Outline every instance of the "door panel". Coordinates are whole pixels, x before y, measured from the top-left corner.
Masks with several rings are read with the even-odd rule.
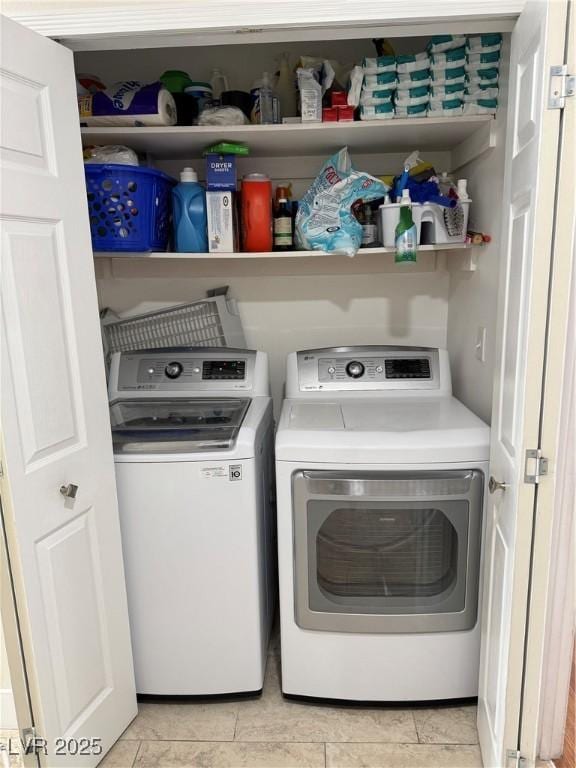
[[[502,260],[500,286],[490,471],[494,479],[507,485],[489,495],[487,512],[481,658],[479,686],[478,728],[485,767],[501,768],[507,764],[506,751],[518,749],[522,676],[535,496],[534,486],[524,483],[524,456],[527,448],[537,448],[549,280],[559,131],[559,113],[547,109],[548,72],[565,38],[566,1],[528,0],[512,34],[506,167],[503,199]]]
[[[113,682],[103,584],[96,535],[95,510],[89,507],[64,526],[37,543],[37,560],[46,611],[47,638],[54,661],[53,671],[55,679],[56,701],[64,731],[78,730],[102,700],[113,692]],[[83,628],[83,644],[78,648],[78,625]],[[73,591],[68,586],[71,572],[75,574]],[[62,595],[66,595],[66,601],[62,601]]]
[[[73,318],[70,309],[63,300],[63,290],[70,291],[62,229],[62,223],[4,220],[4,318],[11,331],[8,337],[8,351],[13,378],[20,383],[16,390],[16,404],[25,463],[28,470],[39,461],[56,460],[62,453],[85,447],[85,426],[82,412],[78,407],[81,403],[78,363],[75,354]],[[37,372],[56,369],[60,375],[47,377]]]
[[[11,116],[10,120],[2,121],[0,158],[3,163],[10,164],[14,167],[42,173],[56,174],[56,161],[54,152],[53,125],[49,101],[44,85],[26,78],[8,69],[0,68],[0,96],[5,114]]]
[[[56,738],[97,738],[105,753],[137,713],[107,400],[86,199],[72,57],[70,51],[3,18],[2,23],[2,128],[0,154],[3,190],[0,214],[2,254],[2,426],[4,478],[1,487],[8,547],[13,570],[36,728],[47,741],[48,754],[42,764],[59,768],[93,766],[102,758],[97,747],[88,754],[54,755]],[[76,495],[62,493],[70,483],[78,487]]]

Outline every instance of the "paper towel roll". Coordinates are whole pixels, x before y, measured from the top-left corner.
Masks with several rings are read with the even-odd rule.
[[[150,126],[175,126],[177,117],[175,102],[170,92],[159,83],[145,86],[131,81],[128,85],[123,83],[117,84],[107,91],[92,95],[79,97],[80,122],[88,126],[99,127]]]

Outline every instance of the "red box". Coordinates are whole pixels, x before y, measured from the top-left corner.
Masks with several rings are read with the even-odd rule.
[[[338,117],[338,121],[354,121],[354,113],[355,109],[354,106],[337,106]]]
[[[347,94],[343,91],[331,91],[331,107],[346,106],[347,104]]]
[[[334,107],[324,107],[322,111],[322,118],[323,122],[335,122],[339,120],[338,109],[340,108]]]

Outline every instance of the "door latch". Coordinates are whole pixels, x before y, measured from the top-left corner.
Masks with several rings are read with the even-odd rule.
[[[550,68],[548,107],[550,109],[563,109],[565,106],[566,98],[576,96],[576,76],[568,73],[567,65],[555,65]]]
[[[59,490],[62,495],[66,498],[71,499],[75,499],[78,491],[78,486],[71,483],[67,485],[62,485]]]
[[[492,476],[490,476],[489,483],[489,491],[491,495],[497,491],[505,491],[510,485],[504,482],[498,481]]]
[[[547,475],[548,471],[548,459],[542,455],[541,449],[527,449],[525,456],[525,465],[524,482],[530,484],[538,484],[541,477]]]

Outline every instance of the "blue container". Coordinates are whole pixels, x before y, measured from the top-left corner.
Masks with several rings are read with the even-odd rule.
[[[92,242],[94,251],[132,251],[136,252],[163,251],[167,249],[171,228],[172,205],[171,190],[176,182],[166,174],[153,169],[117,164],[86,164],[85,171]]]
[[[184,168],[180,175],[181,182],[173,188],[172,192],[174,213],[173,221],[174,233],[174,248],[176,252],[204,253],[208,251],[206,194],[202,185],[198,183],[196,172],[191,168]]]

